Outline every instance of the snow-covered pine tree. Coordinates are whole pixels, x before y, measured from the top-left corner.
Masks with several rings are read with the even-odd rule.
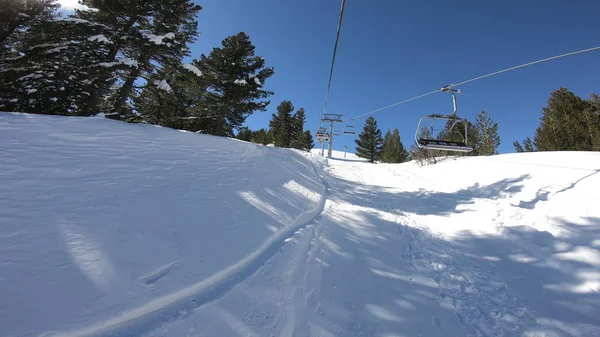
[[[105,26],[74,18],[58,18],[37,22],[26,31],[17,47],[20,56],[6,61],[0,70],[2,79],[0,83],[0,108],[11,111],[19,111],[33,113],[69,115],[90,115],[85,107],[93,90],[98,87],[97,79],[99,74],[104,74],[106,70],[99,61],[104,58],[108,50],[109,42],[103,35],[107,31]]]
[[[181,62],[181,58],[189,52],[186,46],[197,35],[196,26],[196,16],[201,7],[188,0],[116,0],[112,1],[96,0],[82,0],[82,4],[89,8],[76,10],[76,17],[85,20],[106,26],[109,32],[106,36],[111,46],[102,62],[111,72],[99,80],[106,84],[92,93],[87,107],[92,110],[100,109],[113,113],[115,118],[124,118],[131,113],[129,106],[136,80],[141,77],[149,78],[159,66],[171,62]]]
[[[207,98],[205,104],[210,118],[205,121],[211,123],[204,129],[214,135],[233,136],[235,129],[239,129],[250,115],[256,111],[265,111],[270,102],[266,99],[274,93],[263,89],[266,80],[274,74],[273,68],[265,66],[265,59],[255,55],[255,48],[247,34],[241,32],[222,40],[222,47],[214,48],[208,56],[202,55],[196,64],[206,79],[208,86]]]
[[[150,77],[147,84],[140,93],[133,98],[135,110],[144,122],[196,132],[203,131],[199,119],[206,114],[204,103],[206,92],[206,84],[199,70],[191,64],[182,64],[184,65],[172,66],[168,65],[157,71],[157,74]]]
[[[362,158],[366,158],[369,162],[373,163],[381,159],[383,142],[381,130],[377,126],[377,121],[373,116],[369,116],[366,121],[363,130],[355,141],[357,145],[356,149],[356,155]]]
[[[0,0],[0,53],[10,51],[12,44],[20,40],[20,36],[28,27],[37,22],[47,20],[56,17],[56,10],[59,6],[56,0]]]

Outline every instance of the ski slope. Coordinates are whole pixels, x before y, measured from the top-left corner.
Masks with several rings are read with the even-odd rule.
[[[312,154],[144,125],[132,125],[99,118],[72,118],[0,113],[0,301],[0,336],[8,336],[454,336],[600,336],[600,154],[576,152],[512,154],[456,159],[421,167],[412,162],[401,164],[369,164],[353,155],[334,152],[334,159],[321,159],[316,149]]]

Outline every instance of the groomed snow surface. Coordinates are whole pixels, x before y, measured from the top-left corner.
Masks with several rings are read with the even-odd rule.
[[[100,118],[86,118],[0,113],[0,336],[404,336],[600,336],[600,154],[577,152],[533,153],[454,159],[423,167],[414,164],[368,164],[351,154],[334,153],[334,159],[324,159],[317,154],[269,147],[234,140]]]

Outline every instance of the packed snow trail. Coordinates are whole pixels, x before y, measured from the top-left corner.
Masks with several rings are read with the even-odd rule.
[[[218,301],[200,308],[184,319],[168,323],[145,336],[386,336],[513,336],[544,337],[567,336],[600,336],[600,279],[597,256],[600,248],[600,212],[596,208],[600,200],[596,191],[600,185],[600,156],[595,153],[539,153],[453,160],[428,167],[419,167],[413,163],[397,165],[369,164],[352,160],[330,159],[325,179],[329,192],[324,212],[251,277]]]

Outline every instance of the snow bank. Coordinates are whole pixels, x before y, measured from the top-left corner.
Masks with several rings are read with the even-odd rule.
[[[281,246],[287,237],[320,211],[323,189],[312,155],[293,150],[275,149],[225,138],[202,135],[148,125],[134,125],[101,118],[82,118],[0,113],[0,245],[0,299],[0,336],[37,336],[43,333],[72,331],[74,335],[102,331],[113,331],[126,322],[125,328],[135,329],[138,321],[159,316],[167,319],[216,298],[252,273]]]

